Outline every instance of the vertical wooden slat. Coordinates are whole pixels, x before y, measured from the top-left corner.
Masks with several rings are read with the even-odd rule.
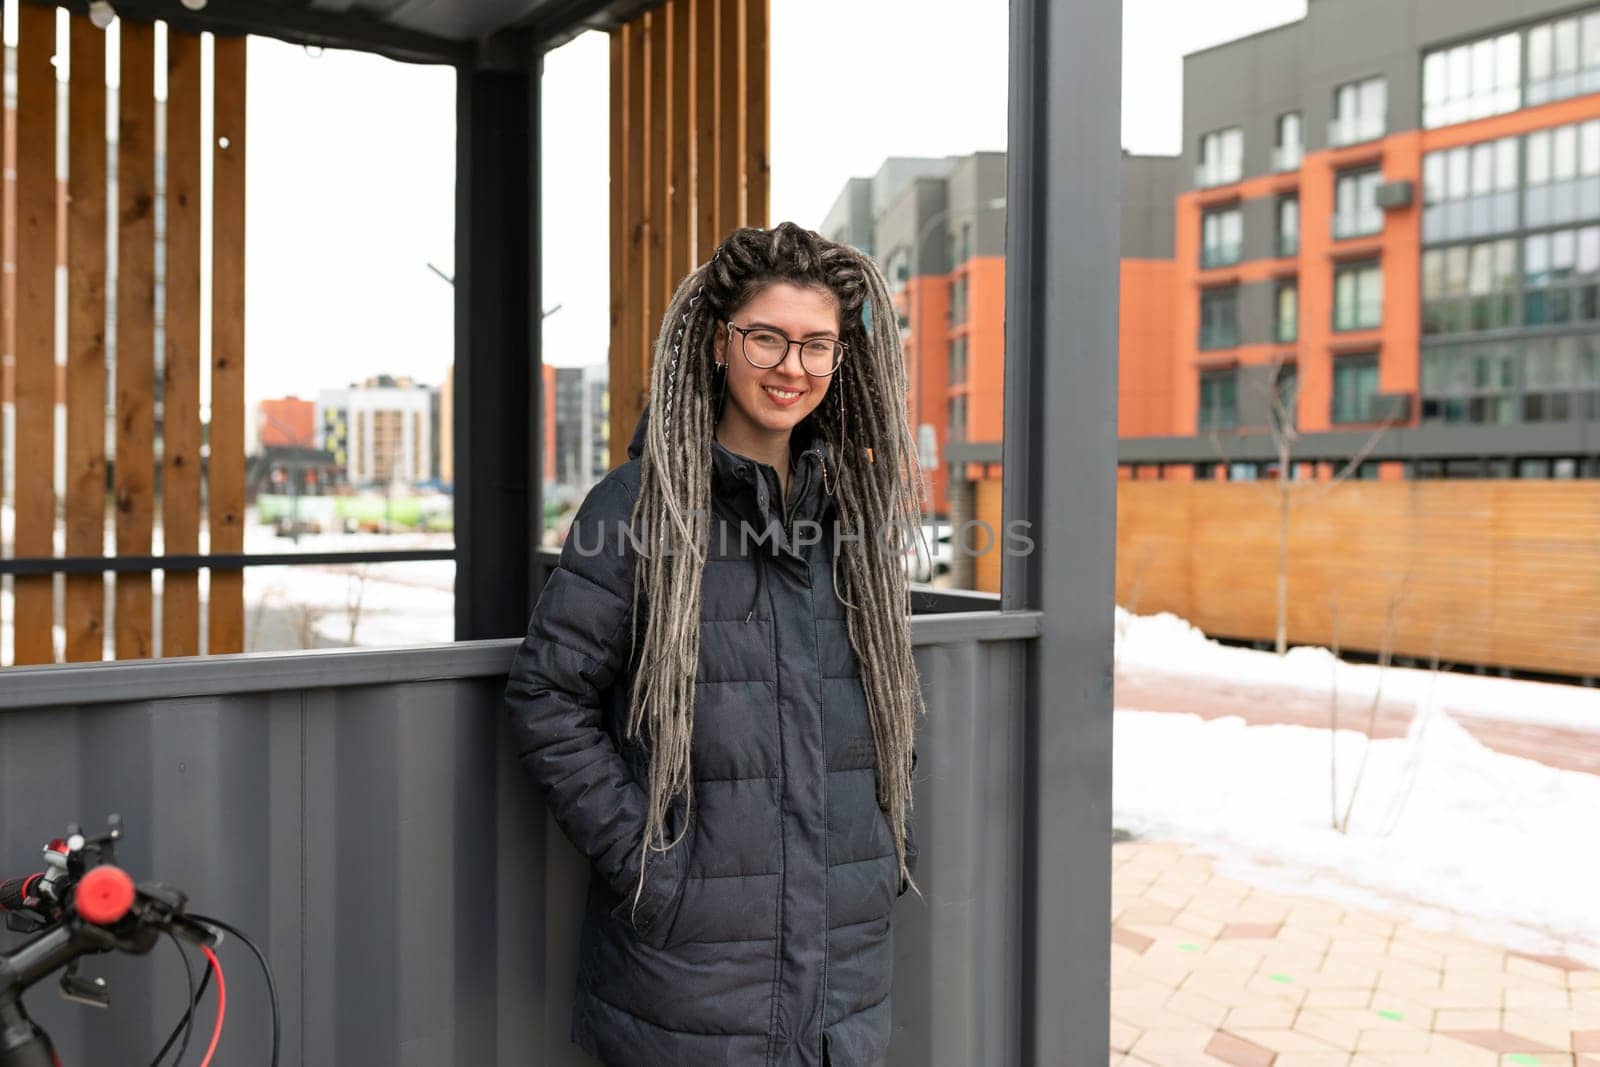
[[[742,0],[716,0],[718,8],[717,87],[716,210],[719,239],[744,222],[744,213],[742,204],[744,155],[742,145],[744,97],[742,87],[743,60],[740,45]]]
[[[693,224],[691,172],[696,137],[690,123],[693,88],[690,57],[692,26],[690,0],[671,0],[667,7],[670,29],[669,41],[668,92],[670,104],[668,144],[669,168],[668,260],[663,283],[663,302],[669,302],[678,285],[691,268]]]
[[[770,205],[770,176],[768,114],[770,96],[769,57],[769,0],[745,0],[745,17],[742,47],[745,58],[745,134],[744,139],[746,192],[745,217],[747,226],[769,227]]]
[[[693,16],[692,78],[694,93],[691,127],[694,131],[693,188],[695,235],[691,263],[698,265],[708,259],[721,235],[716,228],[715,199],[716,183],[715,162],[716,114],[716,0],[692,0]]]
[[[647,15],[648,63],[649,68],[646,106],[649,138],[646,157],[647,187],[647,230],[648,234],[644,363],[644,381],[648,384],[655,339],[660,327],[668,297],[668,272],[669,152],[668,129],[669,125],[670,71],[668,60],[668,11],[657,7]]]
[[[56,368],[55,357],[55,285],[57,240],[56,115],[56,75],[51,60],[55,50],[55,9],[24,3],[19,8],[17,63],[16,293],[15,448],[15,552],[18,557],[54,556],[55,493],[53,483]],[[14,581],[14,662],[21,665],[53,662],[53,582],[51,576],[17,576]]]
[[[626,179],[619,195],[624,197],[622,209],[623,270],[612,286],[622,309],[621,345],[612,357],[610,373],[610,446],[613,466],[627,459],[627,446],[644,401],[648,345],[645,339],[645,308],[648,259],[645,220],[645,157],[648,141],[645,117],[647,51],[643,17],[630,22],[622,28],[623,74],[623,97],[613,104],[614,114],[620,110],[623,116],[623,172]]]
[[[209,550],[213,553],[243,552],[245,500],[244,433],[245,411],[244,381],[246,134],[246,37],[215,37],[214,42],[214,120],[212,201],[212,331],[210,420],[207,477]],[[208,580],[207,650],[211,655],[244,651],[243,570],[211,568]]]
[[[107,144],[106,130],[105,34],[82,15],[70,17],[70,69],[68,136],[68,304],[65,546],[68,556],[98,556],[105,552],[106,480],[105,436],[106,380]],[[105,578],[98,575],[67,575],[65,598],[65,660],[75,662],[103,659]]]
[[[626,282],[628,234],[627,227],[627,184],[630,178],[626,153],[629,112],[626,106],[627,90],[627,42],[629,27],[625,24],[609,33],[609,105],[610,115],[608,132],[609,224],[609,343],[608,358],[611,380],[616,382],[623,371],[624,354],[627,349],[627,289]],[[613,431],[609,437],[614,466],[618,435]]]
[[[200,156],[200,36],[169,30],[167,37],[166,167],[166,242],[162,478],[163,551],[167,554],[193,554],[199,551],[200,478]],[[199,655],[199,603],[197,571],[169,571],[164,574],[162,605],[162,653],[167,657]]]
[[[154,32],[152,24],[123,19],[120,23],[120,69],[117,184],[118,192],[118,245],[115,395],[116,423],[115,476],[116,552],[122,556],[145,556],[151,553],[153,508],[154,274]],[[115,585],[115,644],[117,659],[149,658],[153,653],[151,580],[149,574],[118,574]]]

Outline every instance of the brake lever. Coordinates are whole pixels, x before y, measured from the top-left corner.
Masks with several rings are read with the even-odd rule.
[[[67,967],[60,980],[60,995],[66,1000],[98,1008],[108,1008],[110,1001],[104,978],[86,978],[77,974],[79,960],[73,960]]]
[[[10,911],[5,912],[6,928],[12,932],[26,934],[37,933],[47,928],[51,924],[44,916],[30,909]]]

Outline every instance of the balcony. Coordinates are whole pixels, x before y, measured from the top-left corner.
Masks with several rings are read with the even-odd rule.
[[[1207,188],[1239,181],[1242,177],[1242,168],[1238,160],[1226,164],[1221,160],[1200,162],[1195,169],[1195,185],[1199,188]]]
[[[1237,347],[1239,343],[1239,331],[1237,325],[1216,325],[1212,326],[1202,326],[1198,337],[1199,348],[1203,350],[1221,349]]]
[[[1272,170],[1279,173],[1297,170],[1302,163],[1304,151],[1302,145],[1297,144],[1274,146],[1271,154],[1270,165]]]
[[[1359,113],[1346,116],[1337,116],[1330,120],[1328,130],[1328,142],[1331,147],[1341,147],[1375,140],[1384,136],[1387,131],[1386,116],[1381,114],[1369,114]]]
[[[1374,205],[1353,212],[1335,213],[1331,221],[1332,237],[1340,240],[1373,235],[1381,232],[1383,227],[1383,212]]]
[[[1205,269],[1209,269],[1234,265],[1240,262],[1242,257],[1242,243],[1237,241],[1223,244],[1203,246],[1201,257],[1201,266]]]

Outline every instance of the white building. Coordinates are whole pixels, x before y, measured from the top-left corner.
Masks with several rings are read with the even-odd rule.
[[[342,426],[346,436],[347,476],[351,486],[414,485],[428,480],[431,475],[434,444],[430,408],[433,389],[408,379],[381,375],[347,388],[321,391],[316,400],[316,423],[321,433],[331,426]]]

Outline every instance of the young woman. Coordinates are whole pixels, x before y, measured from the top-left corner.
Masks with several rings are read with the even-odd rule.
[[[633,433],[626,462],[609,473],[583,500],[515,659],[506,694],[517,750],[566,835],[592,861],[571,1039],[609,1064],[869,1065],[888,1050],[892,904],[914,884],[917,851],[910,818],[915,715],[924,710],[910,646],[907,584],[898,534],[917,529],[920,473],[906,415],[907,382],[895,313],[881,273],[862,253],[785,222],[772,230],[737,229],[678,287],[655,342],[648,404]]]

